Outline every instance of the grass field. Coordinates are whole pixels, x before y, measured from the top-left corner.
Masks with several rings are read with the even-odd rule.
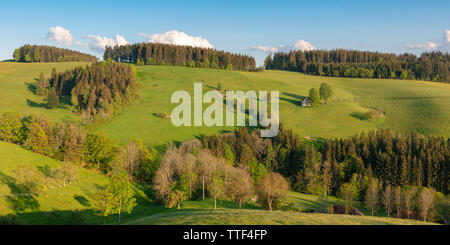
[[[280,90],[280,120],[288,128],[292,129],[303,137],[321,138],[347,137],[363,131],[384,127],[390,127],[397,131],[405,133],[414,130],[424,134],[450,136],[450,84],[428,82],[380,79],[358,79],[309,76],[294,72],[278,71],[266,71],[259,73],[167,66],[137,66],[138,80],[141,85],[139,92],[140,98],[111,121],[100,126],[96,130],[105,132],[121,144],[133,138],[141,138],[147,145],[162,146],[171,141],[181,141],[204,135],[232,130],[232,127],[174,127],[169,119],[162,119],[153,114],[160,112],[170,114],[177,104],[170,104],[171,94],[178,90],[185,90],[193,95],[193,82],[203,82],[203,92],[210,90],[220,82],[225,90]],[[61,104],[60,108],[50,110],[45,107],[45,99],[34,94],[35,80],[42,71],[48,76],[54,66],[59,72],[85,63],[36,63],[30,64],[3,62],[0,65],[0,112],[17,111],[26,114],[40,113],[46,115],[51,122],[62,121],[80,122],[80,117],[72,112],[69,105]],[[303,108],[298,106],[298,99],[308,95],[308,90],[312,87],[318,88],[322,82],[327,82],[333,87],[334,93],[328,104],[317,108]],[[386,118],[375,121],[368,121],[361,118],[362,114],[372,108],[381,108],[385,110]]]
[[[165,66],[137,66],[138,79],[142,86],[139,91],[140,99],[133,105],[126,108],[115,118],[110,122],[101,126],[96,130],[104,132],[122,144],[132,138],[139,138],[148,144],[158,146],[173,140],[180,141],[213,133],[218,133],[233,129],[225,127],[174,127],[169,119],[163,119],[156,117],[154,113],[161,112],[169,114],[177,104],[171,104],[170,99],[173,92],[179,90],[185,90],[193,95],[193,83],[203,81],[204,92],[209,90],[220,82],[225,90],[280,90],[280,120],[288,128],[293,129],[303,137],[328,138],[351,136],[362,131],[371,130],[383,127],[389,127],[404,133],[413,130],[426,134],[450,136],[450,84],[395,80],[334,78],[303,75],[299,73],[280,71],[267,71],[260,73],[241,72],[220,70]],[[318,88],[322,82],[327,82],[334,88],[334,94],[328,104],[317,108],[303,108],[298,106],[298,99],[307,95],[310,88],[314,87]],[[361,114],[372,108],[383,108],[386,113],[386,118],[375,121],[368,121],[360,118]]]
[[[46,108],[46,102],[44,98],[35,94],[37,83],[36,79],[38,79],[41,72],[43,72],[45,76],[50,76],[53,68],[55,68],[59,73],[68,69],[87,64],[88,63],[67,63],[63,62],[55,63],[23,63],[1,62],[0,65],[0,113],[7,111],[16,111],[26,115],[28,115],[37,113],[45,115],[51,122],[63,121],[80,122],[80,117],[72,112],[70,106],[62,104],[58,108],[51,110]]]
[[[63,212],[69,210],[82,210],[91,209],[90,205],[93,201],[93,195],[100,186],[104,186],[107,182],[107,178],[100,174],[95,173],[85,169],[80,169],[79,176],[80,181],[70,184],[65,187],[57,187],[48,191],[44,194],[27,201],[25,205],[37,207],[33,211],[29,209],[20,215],[24,217],[25,221],[31,223],[43,223],[43,217],[38,214],[54,212]],[[60,164],[59,161],[36,154],[24,149],[17,145],[7,143],[0,141],[0,215],[13,213],[13,207],[16,201],[14,198],[21,193],[16,193],[16,178],[15,171],[19,165],[31,165],[39,167],[43,167],[47,165],[54,168]]]
[[[216,210],[195,210],[158,214],[127,223],[125,224],[134,225],[420,225],[433,224],[419,221],[366,216],[339,215],[310,213],[303,213],[283,211],[275,211],[271,212],[262,210],[241,210],[220,209]]]
[[[281,71],[268,71],[258,73],[166,66],[138,66],[139,99],[124,109],[117,117],[93,130],[105,132],[121,145],[133,138],[142,139],[144,143],[155,146],[162,146],[171,141],[181,141],[210,134],[231,131],[233,127],[174,127],[169,119],[163,119],[153,115],[159,112],[170,114],[175,105],[170,103],[171,94],[178,90],[185,90],[193,94],[193,82],[203,82],[204,92],[213,88],[220,82],[225,90],[280,90],[280,118],[287,128],[292,129],[303,137],[318,138],[347,137],[366,130],[388,127],[400,132],[415,130],[421,133],[450,137],[450,84],[413,81],[335,78],[307,76],[298,73]],[[377,213],[379,217],[314,214],[287,211],[267,212],[255,203],[250,203],[241,210],[236,210],[236,204],[226,201],[219,202],[217,210],[212,210],[214,202],[210,199],[184,202],[180,213],[175,209],[168,209],[153,201],[151,187],[134,186],[138,203],[132,214],[122,215],[123,222],[131,224],[423,224],[417,221],[385,218],[383,212]],[[84,63],[60,63],[22,64],[3,62],[0,66],[0,113],[7,111],[16,111],[26,114],[40,113],[45,115],[51,122],[63,121],[80,122],[79,116],[73,113],[69,105],[63,105],[54,110],[46,109],[45,99],[34,94],[35,80],[42,71],[48,76],[54,66],[59,71],[82,65]],[[24,224],[66,224],[75,210],[83,215],[83,224],[101,224],[103,220],[92,212],[93,196],[96,190],[107,183],[107,177],[83,168],[80,173],[80,181],[63,188],[57,188],[35,198],[36,210],[16,214]],[[14,171],[19,165],[58,166],[58,161],[30,152],[16,145],[0,142],[0,216],[12,213],[15,179]],[[311,87],[318,88],[323,81],[333,86],[334,94],[328,104],[317,108],[303,108],[298,106],[299,99],[306,95]],[[299,209],[317,209],[322,208],[316,196],[289,192],[285,202]],[[386,111],[386,118],[375,121],[368,121],[360,118],[368,109],[380,107]],[[107,224],[116,224],[116,216],[110,216],[105,220]],[[329,203],[340,203],[338,199],[331,197]],[[361,204],[356,204],[357,208],[368,214]]]

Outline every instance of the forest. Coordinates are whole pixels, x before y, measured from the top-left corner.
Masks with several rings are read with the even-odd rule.
[[[58,74],[54,68],[49,82],[48,102],[64,97],[70,98],[70,102],[77,112],[82,112],[84,116],[88,119],[93,115],[100,114],[108,115],[116,112],[125,104],[132,101],[136,97],[137,85],[135,77],[136,73],[133,65],[113,62],[98,62],[84,67],[78,67],[74,69],[59,73]]]
[[[195,67],[206,67],[220,69],[247,71],[256,71],[256,63],[253,57],[239,54],[233,54],[228,52],[205,48],[154,43],[137,43],[139,44],[116,46],[113,47],[107,46],[104,55],[104,60],[112,59],[118,62],[131,62],[140,65],[171,65]]]
[[[340,77],[375,78],[421,80],[431,81],[450,82],[450,54],[437,51],[426,53],[422,53],[420,57],[407,53],[398,55],[394,54],[352,50],[337,49],[335,50],[290,51],[289,53],[279,52],[268,56],[264,63],[265,69],[279,69],[299,72],[312,75]]]
[[[264,139],[259,137],[257,131],[250,133],[244,128],[239,128],[233,133],[224,134],[219,136],[206,136],[203,140],[203,145],[211,150],[216,156],[223,157],[234,163],[248,169],[253,175],[267,171],[277,171],[290,180],[295,189],[302,192],[310,192],[314,194],[329,193],[336,194],[342,185],[356,177],[361,186],[364,187],[364,182],[372,178],[376,178],[384,185],[402,186],[411,185],[432,187],[443,193],[449,193],[448,179],[450,158],[450,139],[430,136],[426,137],[415,133],[405,136],[395,133],[388,129],[381,129],[375,132],[362,133],[349,139],[342,139],[328,140],[319,148],[301,144],[300,137],[281,125],[279,135],[271,139]],[[325,176],[330,179],[324,181]],[[232,154],[234,159],[229,159]]]
[[[95,56],[71,50],[49,46],[29,45],[27,44],[15,50],[13,55],[15,62],[95,62],[98,60]]]

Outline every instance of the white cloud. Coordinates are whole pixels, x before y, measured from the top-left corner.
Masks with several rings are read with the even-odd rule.
[[[60,26],[56,26],[56,27],[49,28],[49,31],[47,35],[47,38],[49,41],[56,42],[60,45],[65,45],[69,46],[72,45],[73,39],[72,35],[71,35],[69,30],[67,30]]]
[[[433,50],[437,48],[438,46],[439,45],[433,42],[429,41],[427,42],[422,44],[418,44],[406,43],[406,45],[408,48],[415,49],[429,50]]]
[[[252,49],[252,50],[256,50],[261,51],[267,53],[274,53],[278,51],[278,48],[276,47],[262,46],[258,46],[253,48]]]
[[[94,35],[88,35],[88,39],[90,40],[89,44],[84,44],[80,42],[79,46],[82,46],[87,45],[92,51],[100,53],[104,51],[107,45],[108,46],[126,45],[130,43],[122,36],[118,35],[114,38],[103,37]]]
[[[429,51],[438,50],[445,52],[450,52],[450,30],[445,30],[444,34],[440,42],[436,42],[428,41],[424,43],[414,44],[409,42],[405,44],[407,48],[413,49],[417,49],[425,51]]]
[[[175,30],[172,31],[167,31],[166,33],[160,34],[155,34],[149,35],[141,33],[138,35],[140,35],[147,38],[149,43],[150,42],[155,43],[160,43],[176,45],[183,45],[196,47],[209,48],[214,48],[213,46],[208,40],[201,37],[196,37],[190,36],[186,33]]]
[[[304,40],[299,40],[294,43],[295,44],[289,45],[279,45],[278,47],[262,46],[253,47],[251,50],[255,50],[260,51],[267,53],[284,52],[288,52],[292,50],[300,50],[307,51],[316,49],[312,44]]]
[[[315,48],[312,44],[304,40],[300,40],[296,42],[295,41],[294,45],[293,45],[296,50],[300,50],[307,51],[314,50]]]

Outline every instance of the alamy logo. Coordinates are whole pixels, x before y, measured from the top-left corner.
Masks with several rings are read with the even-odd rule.
[[[279,127],[279,91],[270,91],[270,115],[268,112],[269,103],[268,102],[268,91],[258,91],[258,97],[256,92],[251,90],[246,92],[240,91],[226,91],[225,95],[216,90],[206,92],[203,96],[202,83],[194,83],[193,107],[191,101],[191,95],[187,92],[182,90],[174,92],[171,98],[171,103],[181,103],[172,112],[171,119],[174,126],[178,127],[182,126],[224,126],[224,99],[226,102],[225,110],[226,109],[225,126],[246,126],[246,106],[248,103],[248,126],[258,126],[258,118],[261,126],[269,129],[261,129],[261,137],[274,137],[278,135]],[[203,111],[203,103],[213,103]],[[192,124],[192,107],[193,109],[193,125]]]

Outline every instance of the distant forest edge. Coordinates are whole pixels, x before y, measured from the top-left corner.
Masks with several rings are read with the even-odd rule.
[[[351,50],[338,49],[334,50],[290,51],[289,53],[279,52],[268,56],[264,63],[265,69],[277,69],[295,71],[311,75],[317,75],[339,77],[373,78],[421,80],[432,81],[450,82],[450,56],[448,53],[436,52],[422,53],[420,57],[410,54],[402,54],[398,55],[394,54],[374,52]]]
[[[94,62],[98,61],[97,57],[87,54],[67,49],[60,48],[49,46],[29,45],[27,44],[15,50],[13,54],[14,60],[17,62]]]
[[[257,71],[255,59],[251,56],[239,54],[235,54],[228,52],[207,48],[174,45],[155,43],[138,43],[131,45],[126,45],[110,47],[111,46],[106,47],[104,55],[104,60],[111,59],[120,62],[131,62],[140,65],[170,65],[196,67],[205,67],[230,70],[251,71]]]

